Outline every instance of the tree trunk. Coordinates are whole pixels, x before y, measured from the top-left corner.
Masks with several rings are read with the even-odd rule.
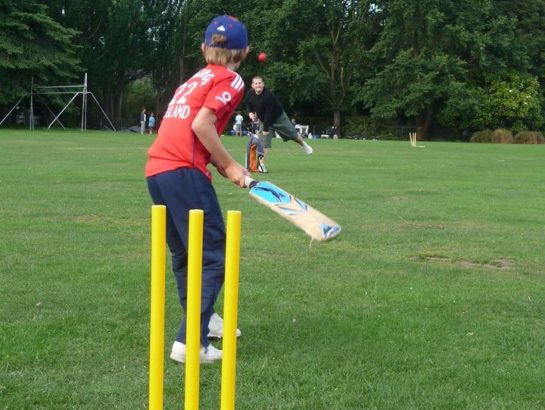
[[[105,111],[110,119],[113,123],[117,129],[126,124],[121,124],[121,118],[123,98],[123,92],[114,90],[110,87],[106,87],[105,96]],[[129,125],[136,122],[132,119],[137,117],[138,114],[135,114],[129,118]]]
[[[115,96],[116,104],[115,108],[116,110],[116,121],[117,127],[119,127],[121,122],[121,118],[123,99],[123,91],[119,91]]]
[[[416,118],[416,136],[417,140],[427,140],[433,117],[433,106],[428,106],[424,113],[420,113]]]
[[[337,136],[340,138],[342,134],[341,123],[341,113],[339,110],[335,110],[333,114],[333,124],[336,130]]]

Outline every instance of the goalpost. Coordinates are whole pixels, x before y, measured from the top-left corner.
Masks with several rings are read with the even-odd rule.
[[[87,130],[87,119],[88,97],[90,95],[113,130],[116,131],[116,129],[95,96],[88,88],[88,77],[86,72],[84,78],[84,83],[75,85],[40,86],[34,86],[34,78],[32,78],[30,96],[30,130],[34,130],[34,97],[40,95],[63,95],[67,94],[73,96],[58,114],[55,114],[48,105],[44,102],[45,108],[55,117],[46,129],[50,129],[52,125],[57,121],[64,130],[64,126],[59,119],[66,109],[75,101],[78,96],[82,96],[81,113],[81,131]],[[0,126],[4,122],[18,105],[24,97],[18,100],[18,101],[0,122]]]

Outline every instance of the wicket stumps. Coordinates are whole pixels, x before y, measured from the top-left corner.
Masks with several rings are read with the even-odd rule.
[[[238,296],[240,253],[241,221],[241,211],[228,211],[227,220],[225,271],[224,296],[224,323],[222,348],[223,352],[221,382],[221,410],[234,410],[235,406],[236,355],[237,345],[237,339],[236,335],[238,311]]]
[[[149,409],[163,409],[164,342],[165,275],[166,223],[166,207],[154,205],[152,209],[151,315],[150,320],[150,354]],[[188,283],[185,382],[185,409],[197,410],[199,406],[200,322],[201,304],[203,236],[203,223],[204,215],[202,210],[191,210],[189,216],[188,261]],[[235,406],[236,361],[238,292],[240,253],[241,211],[228,211],[227,219],[225,266],[224,315],[223,344],[220,406],[222,410],[233,410]]]
[[[165,267],[166,245],[166,207],[162,205],[153,205],[151,213],[152,222],[151,231],[151,282],[150,313],[150,357],[149,380],[149,409],[163,409],[163,385],[164,363],[164,344],[165,304]]]
[[[203,230],[203,226],[204,214],[202,210],[190,210],[189,219],[187,294],[186,331],[186,351],[185,374],[185,410],[198,410],[199,406],[200,362],[200,329],[201,307],[202,279]]]
[[[412,147],[425,148],[425,146],[421,145],[417,145],[417,136],[416,132],[414,132],[409,133],[410,142]]]

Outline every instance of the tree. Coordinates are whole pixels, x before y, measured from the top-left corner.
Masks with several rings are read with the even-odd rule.
[[[243,16],[249,24],[257,46],[269,53],[269,62],[263,67],[254,67],[264,72],[267,84],[275,88],[275,92],[292,107],[297,106],[303,107],[308,106],[313,113],[322,110],[332,116],[332,121],[338,130],[342,129],[342,113],[350,109],[350,102],[358,65],[355,63],[361,55],[362,47],[365,43],[364,30],[371,2],[363,1],[336,0],[322,1],[304,1],[289,0],[282,2],[262,2]]]
[[[118,127],[121,123],[121,111],[125,89],[129,83],[148,74],[146,70],[147,60],[151,58],[149,37],[148,8],[154,9],[154,1],[130,0],[50,0],[50,15],[64,24],[78,30],[79,34],[74,40],[81,45],[82,66],[88,71],[91,85],[104,103],[105,109],[109,116]]]
[[[545,0],[495,0],[494,2],[499,12],[507,16],[514,22],[515,30],[515,38],[511,45],[514,48],[521,49],[525,54],[523,61],[527,64],[523,67],[519,65],[513,65],[513,69],[519,71],[521,75],[527,73],[538,79],[541,85],[539,92],[541,101],[545,101],[545,73],[544,69],[545,65]],[[540,117],[543,117],[543,111],[540,111]]]
[[[545,0],[495,0],[494,3],[499,13],[506,16],[514,22],[516,37],[510,46],[519,49],[525,54],[524,59],[525,65],[524,70],[538,77],[543,84],[545,84],[545,73],[543,69],[545,65]],[[518,68],[519,64],[515,64],[512,68]]]
[[[162,13],[152,13],[149,20],[150,26],[150,33],[151,49],[148,61],[148,70],[154,87],[157,92],[157,98],[155,110],[159,113],[166,104],[176,86],[183,76],[183,63],[186,53],[186,45],[185,36],[187,28],[188,8],[191,1],[180,1],[158,0],[157,9],[162,9]]]
[[[32,0],[14,0],[7,2],[2,2],[0,6],[0,52],[2,56],[0,60],[0,103],[7,104],[29,93],[32,77],[36,83],[51,85],[63,84],[72,79],[80,72],[79,65],[79,60],[76,56],[76,47],[73,40],[77,33],[60,25],[47,15],[46,6],[39,4]]]
[[[482,86],[484,75],[488,73],[501,73],[513,67],[515,61],[524,61],[524,54],[513,45],[514,35],[512,20],[496,12],[489,0],[462,0],[458,1],[434,0],[421,1],[413,0],[385,0],[376,2],[377,8],[383,16],[384,25],[377,42],[369,54],[369,58],[375,62],[376,70],[374,75],[364,86],[358,97],[377,119],[406,121],[414,119],[418,138],[426,138],[433,120],[446,107],[452,107],[468,98],[475,97],[475,90]],[[468,110],[478,106],[465,105]],[[479,113],[471,112],[473,118]]]
[[[157,0],[154,5],[154,9],[158,11],[154,13],[150,10],[151,22],[150,28],[151,52],[149,70],[154,85],[160,95],[161,105],[166,105],[176,87],[183,82],[205,63],[200,49],[204,29],[214,15],[223,14],[225,9],[233,9],[226,1],[211,1],[203,2],[196,0],[183,0],[179,1],[165,0]]]
[[[161,111],[177,85],[185,80],[204,64],[200,50],[203,29],[214,15],[228,13],[238,17],[248,25],[251,53],[239,71],[248,84],[253,75],[262,75],[291,115],[329,117],[340,131],[345,115],[356,112],[370,117],[368,123],[413,125],[417,128],[418,138],[426,138],[433,123],[463,130],[487,124],[538,124],[534,104],[543,100],[543,96],[533,94],[534,87],[526,80],[536,78],[545,86],[545,75],[542,69],[545,62],[545,0],[282,0],[211,0],[204,2],[192,0],[20,0],[6,3],[11,7],[25,8],[23,14],[8,18],[6,5],[1,6],[3,22],[0,48],[9,57],[0,62],[0,69],[12,69],[1,78],[16,78],[15,82],[1,89],[0,93],[14,95],[13,88],[27,82],[18,83],[14,62],[24,56],[14,41],[34,31],[34,25],[28,23],[20,36],[18,24],[31,13],[45,14],[43,6],[36,7],[36,2],[49,4],[48,14],[59,23],[78,31],[65,30],[59,35],[50,30],[58,46],[45,54],[65,53],[43,67],[61,77],[73,69],[67,58],[75,59],[73,43],[77,45],[84,69],[88,71],[91,87],[105,103],[106,112],[119,125],[126,91],[133,82],[143,79],[146,84],[150,81],[157,93],[156,110]],[[501,108],[489,98],[490,93],[499,95],[495,87],[501,84],[513,85],[513,71],[525,85],[524,93],[531,96],[533,109],[516,120],[510,115],[487,118],[486,109]],[[261,50],[270,56],[266,64],[259,63],[255,58]],[[33,61],[43,63],[44,59],[37,58]]]
[[[321,24],[316,25],[312,35],[303,40],[300,45],[302,60],[314,62],[319,70],[319,77],[326,87],[317,89],[333,114],[333,125],[342,135],[342,128],[341,113],[347,110],[347,102],[351,96],[354,75],[357,70],[357,61],[364,48],[365,40],[360,29],[366,27],[365,20],[369,11],[368,2],[363,2],[347,0],[318,1],[314,17],[318,16],[318,20]]]
[[[494,76],[490,78],[485,89],[484,97],[484,103],[481,109],[479,119],[481,128],[485,128],[500,127],[512,129],[515,133],[527,130],[535,130],[543,123],[540,111],[541,104],[539,88],[539,83],[536,78],[529,75],[523,75],[515,71],[513,71],[502,76]]]

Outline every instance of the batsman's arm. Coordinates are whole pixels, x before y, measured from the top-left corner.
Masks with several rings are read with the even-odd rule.
[[[217,162],[216,162],[212,157],[211,162],[217,170],[221,176],[227,178],[227,176],[224,169],[220,166],[219,166]]]
[[[232,157],[222,144],[215,127],[215,123],[217,119],[214,111],[203,106],[197,114],[192,124],[192,129],[203,145],[211,155],[214,164],[218,169],[222,169],[229,180],[241,187],[245,187],[245,182],[244,178],[248,175],[248,171]]]

